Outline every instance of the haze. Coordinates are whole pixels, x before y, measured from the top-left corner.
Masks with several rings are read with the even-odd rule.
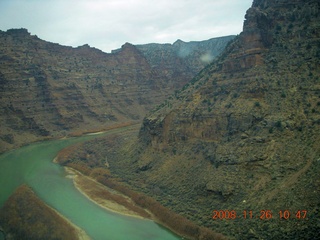
[[[205,0],[201,1],[195,0],[110,0],[93,0],[89,1],[81,0],[59,0],[55,1],[43,0],[1,0],[0,5],[0,28],[3,32],[11,28],[27,28],[30,33],[48,41],[75,47],[86,44],[100,49],[106,52],[116,49],[126,42],[137,44],[142,44],[154,42],[159,43],[172,43],[178,39],[185,41],[196,41],[228,35],[239,34],[242,29],[245,12],[252,5],[252,0]]]

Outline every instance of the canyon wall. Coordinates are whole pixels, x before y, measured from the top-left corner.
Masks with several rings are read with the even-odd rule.
[[[220,57],[204,69],[184,87],[151,111],[144,119],[134,150],[123,150],[123,154],[129,154],[131,160],[110,162],[111,170],[138,188],[159,199],[168,207],[202,225],[237,239],[261,238],[266,239],[284,239],[315,238],[319,228],[319,200],[320,184],[317,172],[320,170],[320,81],[319,2],[311,0],[307,1],[277,1],[254,1],[252,7],[247,11],[242,33],[230,42]],[[233,210],[242,214],[244,210],[252,209],[258,219],[262,209],[270,209],[274,215],[271,221],[240,219],[223,221],[212,219],[212,210]],[[308,220],[302,221],[293,216],[300,209],[308,209]],[[279,210],[290,210],[293,215],[289,221],[280,220]]]
[[[100,130],[116,123],[132,122],[141,121],[145,114],[180,87],[192,79],[198,69],[205,66],[208,62],[199,61],[195,67],[188,66],[184,63],[175,64],[176,68],[173,72],[167,71],[169,64],[182,61],[179,56],[169,61],[170,56],[164,55],[154,55],[152,62],[135,46],[129,43],[124,44],[120,49],[110,54],[101,51],[87,45],[74,48],[44,41],[31,34],[25,29],[12,29],[5,32],[0,31],[0,79],[1,117],[0,152],[34,141],[49,138],[62,137],[71,133],[77,133]],[[218,42],[221,51],[230,37],[208,41],[212,42]],[[189,58],[199,58],[199,49],[189,54]],[[185,73],[177,79],[175,71]],[[164,65],[153,66],[158,62],[165,62]],[[152,54],[148,50],[148,57]]]

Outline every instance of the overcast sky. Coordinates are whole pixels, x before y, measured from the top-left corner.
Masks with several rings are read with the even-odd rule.
[[[172,43],[179,39],[186,41],[194,41],[205,40],[215,37],[237,34],[241,33],[246,10],[252,5],[252,0],[0,0],[0,30],[5,31],[12,28],[27,28],[30,33],[44,40],[75,47],[87,44],[107,52],[119,48],[127,41],[133,44],[158,43]]]

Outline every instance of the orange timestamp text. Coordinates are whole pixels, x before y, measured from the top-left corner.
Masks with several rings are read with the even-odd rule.
[[[255,212],[252,210],[244,210],[240,212],[238,210],[238,212],[234,210],[213,210],[212,215],[212,219],[216,220],[220,220],[224,219],[228,220],[241,219],[255,219],[268,220],[273,218],[277,218],[286,220],[291,219],[305,219],[307,216],[307,210],[299,210],[292,212],[288,210],[281,210],[276,213],[275,213],[270,210],[262,210]]]

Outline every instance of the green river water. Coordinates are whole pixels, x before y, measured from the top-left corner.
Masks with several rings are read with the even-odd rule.
[[[98,136],[87,136],[83,137],[48,141],[32,144],[0,155],[0,208],[19,185],[25,183],[30,186],[41,199],[59,212],[85,231],[92,239],[101,240],[172,240],[180,238],[171,232],[155,223],[153,221],[134,218],[110,212],[100,207],[92,202],[80,193],[74,186],[72,180],[66,177],[66,173],[63,167],[52,162],[58,151],[72,144],[93,138]]]

